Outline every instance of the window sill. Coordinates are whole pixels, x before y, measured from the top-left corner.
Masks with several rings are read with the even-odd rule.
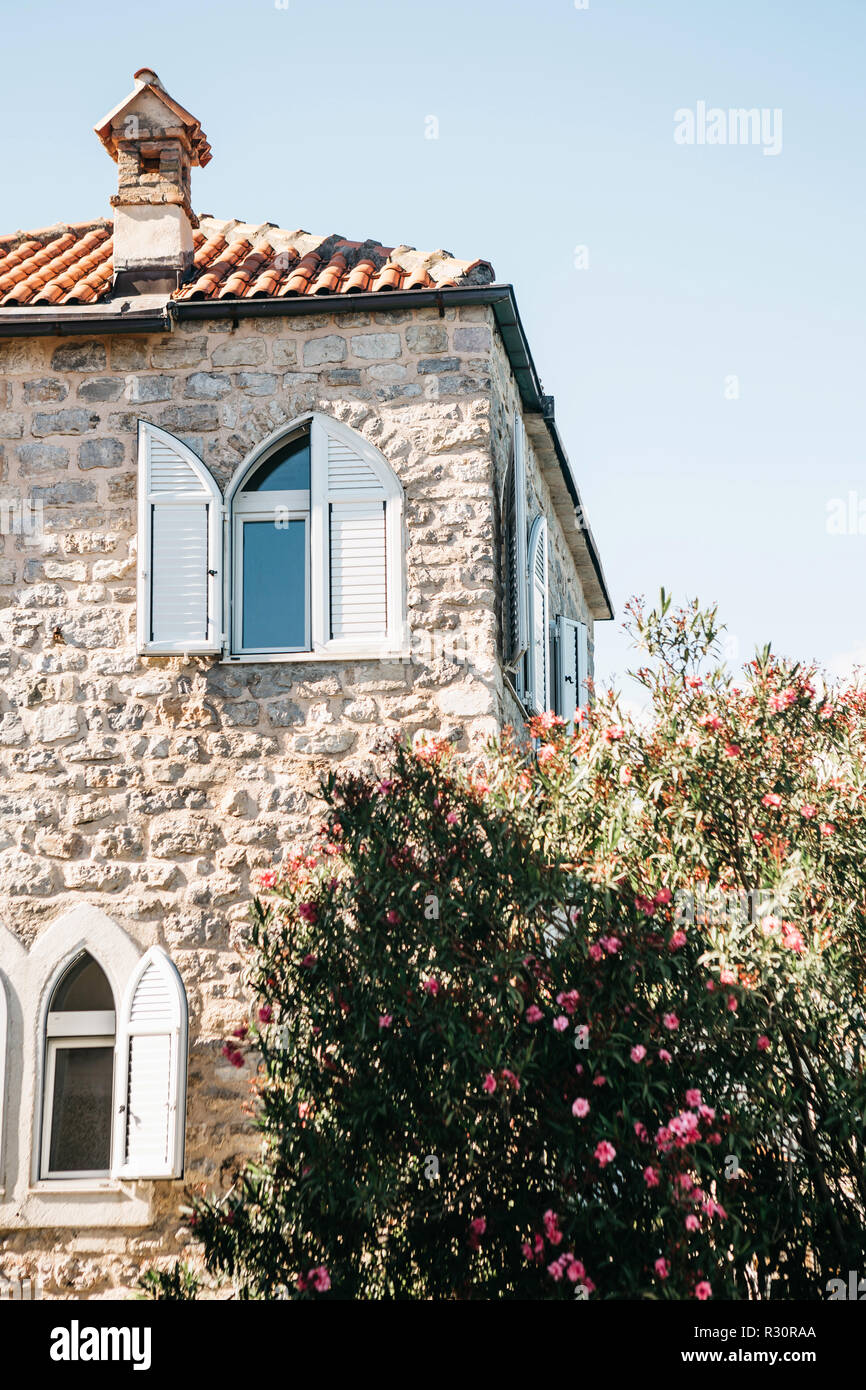
[[[348,651],[309,651],[285,653],[273,653],[232,656],[224,656],[218,664],[233,666],[248,664],[283,663],[301,664],[368,661],[408,661],[412,655],[408,649],[391,651],[374,648]]]
[[[116,1179],[107,1178],[77,1179],[49,1179],[39,1180],[31,1184],[28,1190],[28,1195],[67,1194],[89,1194],[99,1192],[120,1192],[125,1190],[125,1185]]]

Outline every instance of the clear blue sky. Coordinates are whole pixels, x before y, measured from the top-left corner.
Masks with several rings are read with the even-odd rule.
[[[0,231],[107,214],[116,173],[90,127],[130,90],[136,67],[154,66],[168,90],[200,118],[214,150],[213,164],[194,175],[193,200],[199,212],[411,245],[491,260],[501,280],[513,281],[545,390],[552,394],[618,611],[633,592],[717,599],[742,658],[767,639],[786,652],[840,665],[866,653],[866,535],[828,535],[827,502],[855,490],[866,508],[866,432],[864,428],[864,195],[866,7],[862,0],[591,0],[583,11],[570,0],[437,0],[329,0],[329,4],[163,0],[128,6],[56,3],[18,6],[6,2]],[[701,101],[712,107],[782,108],[782,151],[774,158],[757,146],[677,145],[673,112]],[[597,665],[603,677],[624,670],[630,658],[617,622],[597,628]],[[589,268],[575,269],[576,246],[588,247]],[[729,376],[738,377],[739,400],[724,399]],[[430,115],[439,121],[439,139],[424,138]]]

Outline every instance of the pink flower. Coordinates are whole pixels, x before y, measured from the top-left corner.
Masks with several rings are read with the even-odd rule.
[[[379,785],[378,790],[383,794],[387,795],[395,784],[392,779],[384,779]]]
[[[301,963],[304,967],[309,968],[313,967],[317,963],[318,957],[312,953],[307,953],[303,958]]]
[[[520,1081],[513,1071],[506,1068],[501,1069],[501,1077],[508,1082],[516,1092],[520,1090]]]
[[[740,755],[741,750],[740,746],[732,743],[726,743],[724,751],[724,755],[729,758],[734,759]]]
[[[561,1280],[565,1271],[565,1260],[561,1258],[554,1261],[547,1266],[548,1273],[557,1281]]]
[[[560,1005],[569,1016],[573,1015],[579,1002],[580,997],[576,988],[569,991],[561,991],[556,997],[557,1004]]]
[[[446,824],[452,825],[456,823],[458,819],[457,814],[452,811],[447,814],[446,819]]]
[[[273,1013],[272,1007],[269,1005],[262,1005],[258,1011],[258,1017],[260,1022],[267,1023],[271,1021]]]
[[[686,681],[687,686],[693,689],[701,689],[703,685],[703,680],[699,677],[689,677]]]
[[[389,909],[386,914],[386,920],[389,924],[394,925],[398,924],[400,921],[399,913],[394,909]]]
[[[318,1292],[325,1292],[329,1290],[331,1286],[330,1278],[327,1270],[325,1266],[309,1270],[308,1279]]]
[[[644,1045],[639,1044],[632,1047],[630,1054],[631,1060],[636,1063],[640,1063],[646,1056],[646,1049]]]
[[[653,916],[655,912],[655,904],[649,899],[639,895],[635,897],[635,906],[637,910],[648,916]]]
[[[244,1065],[244,1059],[242,1054],[231,1044],[225,1044],[221,1050],[223,1055],[230,1063],[234,1067],[239,1068]]]
[[[827,822],[825,822],[820,824],[820,831],[822,835],[827,836],[834,834],[836,828],[834,824]]]
[[[620,726],[610,726],[605,732],[604,736],[606,740],[611,743],[621,740],[625,734],[625,730]]]
[[[277,876],[275,870],[263,871],[258,877],[260,885],[266,889],[270,889],[275,885]]]
[[[702,1103],[702,1098],[700,1090],[692,1088],[686,1091],[686,1103],[693,1108],[698,1108]]]
[[[390,1028],[394,1017],[390,1014],[380,1014],[378,1022],[379,1029],[385,1029]]]
[[[727,1007],[729,1011],[736,1012],[738,1008],[738,1002],[735,996],[732,994],[727,997]]]
[[[317,921],[318,915],[318,910],[316,904],[311,901],[306,901],[298,904],[298,914],[306,921],[313,924]]]
[[[817,808],[813,805],[808,803],[801,806],[800,811],[801,814],[804,818],[809,819],[814,818],[817,812]]]
[[[563,1238],[558,1226],[559,1219],[557,1214],[551,1208],[543,1214],[543,1222],[547,1238],[550,1243],[555,1246],[560,1244]]]
[[[544,744],[538,751],[537,755],[537,761],[542,765],[546,763],[556,756],[556,751],[554,747],[548,744]]]
[[[720,973],[720,982],[725,985],[731,985],[736,983],[736,975],[729,969],[723,969]]]
[[[422,981],[421,986],[424,991],[435,997],[439,993],[440,987],[438,980],[434,977],[431,977]]]
[[[672,1055],[665,1049],[660,1049],[658,1054],[659,1060],[666,1064],[670,1064],[672,1061]]]
[[[600,1166],[604,1167],[616,1157],[616,1151],[612,1144],[607,1141],[600,1141],[595,1150],[595,1156]]]
[[[679,929],[671,936],[670,945],[671,949],[675,950],[679,949],[685,945],[687,940],[686,934],[683,930]]]
[[[659,1184],[659,1176],[657,1170],[650,1165],[643,1170],[643,1177],[648,1188],[656,1188]]]
[[[669,1262],[660,1256],[654,1263],[655,1270],[660,1279],[664,1280],[669,1277],[670,1269]]]
[[[553,1026],[556,1031],[561,1032],[565,1031],[568,1027],[568,1017],[563,1014],[554,1019]]]
[[[761,800],[761,804],[767,808],[778,809],[781,805],[781,796],[774,793],[767,793]]]
[[[537,1023],[543,1016],[542,1010],[537,1005],[533,1004],[528,1007],[525,1013],[525,1018],[528,1023]]]
[[[766,1034],[762,1034],[757,1041],[758,1050],[765,1051],[770,1048],[770,1039]]]
[[[700,1224],[698,1217],[693,1214],[691,1214],[686,1217],[685,1224],[686,1229],[691,1232],[699,1230]]]
[[[589,954],[592,960],[597,963],[603,958],[603,952],[601,946],[594,942],[589,948]]]
[[[663,1017],[663,1023],[665,1028],[670,1031],[676,1031],[679,1026],[679,1020],[676,1014],[671,1012],[672,1013],[666,1013]]]
[[[669,887],[663,887],[654,895],[654,903],[661,905],[667,905],[671,900],[673,895]]]
[[[593,1086],[604,1086],[606,1083],[606,1077],[602,1074],[601,1074],[593,1078]]]
[[[610,954],[616,954],[622,942],[617,937],[613,936],[600,937],[600,945]]]
[[[647,1142],[649,1137],[644,1124],[640,1121],[636,1121],[633,1126],[636,1137],[643,1142]]]
[[[496,1088],[496,1081],[492,1072],[489,1072],[486,1076],[482,1084],[482,1089],[488,1094],[492,1094]]]
[[[470,1224],[470,1232],[468,1240],[469,1245],[472,1250],[478,1250],[480,1245],[480,1237],[486,1230],[486,1219],[483,1217],[473,1218]]]
[[[572,1114],[578,1118],[584,1118],[589,1112],[590,1108],[589,1101],[579,1096],[574,1102],[572,1106]]]
[[[710,1122],[715,1119],[715,1109],[702,1103],[699,1107],[699,1114],[705,1121]]]
[[[698,720],[698,725],[716,731],[721,727],[722,721],[717,715],[705,715]]]
[[[712,1295],[711,1287],[708,1281],[704,1280],[698,1283],[695,1288],[695,1297],[702,1301],[709,1299]]]
[[[782,925],[782,943],[784,947],[793,951],[798,954],[802,954],[806,948],[806,944],[804,939],[800,930],[790,923],[784,922]]]

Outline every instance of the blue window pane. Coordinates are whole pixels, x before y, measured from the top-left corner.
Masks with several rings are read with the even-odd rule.
[[[249,521],[243,525],[243,603],[242,644],[244,648],[304,648],[306,644],[306,528],[303,520],[290,520],[278,526],[271,521]]]
[[[309,435],[302,435],[279,449],[266,460],[243,486],[242,492],[283,491],[307,491],[310,487],[310,444]]]

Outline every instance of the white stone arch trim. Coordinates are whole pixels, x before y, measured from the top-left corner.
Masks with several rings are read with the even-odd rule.
[[[27,1010],[33,1020],[33,1048],[34,1100],[30,1167],[33,1183],[40,1181],[40,1171],[46,1050],[45,1043],[48,1011],[54,989],[73,960],[83,951],[89,952],[106,974],[118,1010],[128,981],[141,959],[141,950],[114,921],[98,908],[88,904],[78,904],[55,920],[35,941],[28,958]]]

